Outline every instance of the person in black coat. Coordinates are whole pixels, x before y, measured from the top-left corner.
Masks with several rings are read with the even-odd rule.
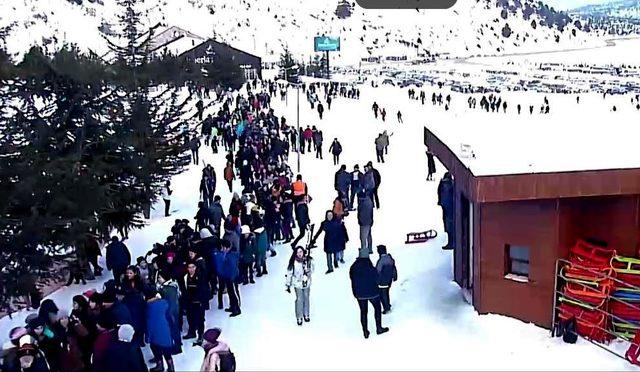
[[[296,203],[295,208],[296,219],[298,226],[299,230],[299,234],[293,242],[292,245],[292,249],[296,248],[298,243],[305,235],[307,229],[310,223],[308,212],[308,206],[305,200],[301,200]]]
[[[334,165],[338,165],[341,152],[342,152],[342,146],[340,142],[335,137],[329,149],[329,152],[331,152],[333,156],[333,159]]]
[[[453,249],[455,246],[455,241],[454,204],[454,182],[449,172],[446,172],[438,187],[438,205],[442,206],[444,227],[448,237],[447,245],[442,249]]]
[[[123,275],[126,269],[131,263],[131,256],[129,251],[125,244],[121,242],[117,236],[113,236],[109,245],[107,245],[106,252],[106,263],[107,269],[112,271],[116,285],[120,284]]]
[[[146,304],[142,292],[134,289],[129,289],[122,292],[123,294],[121,301],[129,311],[132,322],[130,323],[116,323],[119,324],[131,324],[135,331],[133,343],[139,346],[144,346],[145,323],[145,312]]]
[[[351,177],[350,173],[346,171],[346,165],[342,165],[335,175],[334,180],[334,189],[337,191],[342,192],[345,196],[349,195],[349,190],[351,186]],[[351,209],[351,205],[347,205],[346,208]],[[347,200],[348,202],[348,197]]]
[[[142,351],[139,346],[132,342],[133,341],[134,329],[129,325],[123,325],[119,327],[117,334],[117,338],[112,341],[107,349],[107,354],[109,357],[105,358],[106,363],[105,368],[106,371],[116,371],[123,372],[127,371],[146,372],[148,369],[143,356]]]
[[[324,243],[324,251],[327,257],[327,270],[326,274],[333,272],[334,267],[338,269],[338,262],[341,260],[340,255],[345,250],[346,242],[348,242],[348,236],[346,228],[342,222],[335,218],[332,211],[326,211],[326,219],[321,224],[316,234],[313,238],[311,243],[311,247],[315,246],[315,242],[321,233],[325,232]]]
[[[370,160],[367,164],[368,171],[372,173],[374,181],[374,187],[371,193],[372,200],[375,202],[376,208],[377,209],[381,208],[380,207],[379,197],[378,194],[378,190],[381,183],[381,176],[378,170],[374,168],[371,161]]]
[[[349,201],[350,207],[351,212],[355,210],[354,205],[354,200],[356,196],[360,191],[364,189],[363,182],[364,177],[363,173],[359,171],[359,167],[357,164],[354,166],[354,170],[350,174],[350,197]]]
[[[427,181],[432,181],[433,179],[433,175],[436,171],[436,167],[434,158],[434,154],[430,151],[425,152],[427,156],[428,174]]]
[[[377,271],[370,260],[366,250],[361,249],[359,256],[350,268],[350,276],[353,294],[357,301],[360,309],[360,317],[363,333],[365,338],[369,337],[370,333],[368,329],[368,303],[370,302],[373,306],[376,325],[376,333],[381,334],[389,331],[388,327],[382,327],[381,318],[381,302],[378,287]]]
[[[185,290],[183,294],[184,298],[183,302],[186,307],[186,311],[189,328],[187,334],[182,339],[192,339],[198,337],[194,344],[198,345],[202,343],[202,338],[204,330],[205,313],[205,309],[208,305],[209,301],[209,293],[208,284],[204,277],[197,270],[196,262],[190,261],[187,266],[187,273],[183,278]]]

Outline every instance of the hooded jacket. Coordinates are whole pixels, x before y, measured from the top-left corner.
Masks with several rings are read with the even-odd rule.
[[[376,270],[378,274],[378,286],[382,288],[389,287],[392,283],[392,282],[397,280],[397,272],[395,262],[390,254],[382,254],[376,264]]]
[[[369,258],[358,257],[352,265],[350,269],[350,276],[352,288],[352,292],[355,298],[361,300],[366,300],[376,298],[379,296],[379,292],[377,282],[377,272]]]

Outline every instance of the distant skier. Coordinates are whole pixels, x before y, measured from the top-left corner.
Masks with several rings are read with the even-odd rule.
[[[378,335],[388,332],[389,328],[382,326],[382,320],[381,303],[377,280],[377,272],[370,259],[367,251],[361,248],[359,256],[350,268],[350,276],[352,292],[358,303],[360,311],[360,319],[363,332],[365,339],[369,338],[370,333],[368,329],[368,303],[372,303],[374,310],[374,315],[376,326],[376,332]]]
[[[334,165],[338,165],[340,159],[340,155],[342,151],[342,146],[336,137],[334,139],[329,149],[329,152],[331,152],[333,156],[333,161]]]

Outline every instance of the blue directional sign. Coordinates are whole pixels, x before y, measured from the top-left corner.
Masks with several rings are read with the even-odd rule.
[[[324,36],[318,36],[314,38],[314,48],[315,52],[336,51],[340,51],[340,38]]]

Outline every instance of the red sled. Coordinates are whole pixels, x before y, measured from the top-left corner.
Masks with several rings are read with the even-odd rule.
[[[419,232],[415,232],[407,233],[405,244],[409,244],[422,243],[434,238],[437,237],[437,232],[434,230],[427,230],[429,231]]]

